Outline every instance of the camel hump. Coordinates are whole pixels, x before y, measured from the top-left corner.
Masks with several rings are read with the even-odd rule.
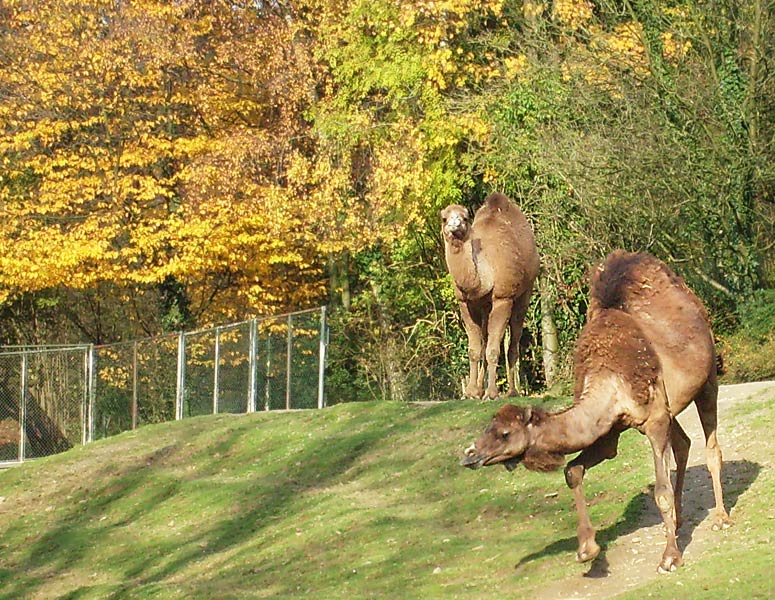
[[[616,250],[607,256],[605,260],[594,269],[591,276],[591,285],[590,294],[592,304],[598,309],[623,309],[625,304],[627,292],[636,284],[635,276],[647,259],[647,255],[638,253],[632,253],[621,250]]]
[[[487,197],[485,201],[485,205],[492,210],[505,210],[515,206],[508,197],[501,193],[496,192],[491,194]]]
[[[695,300],[694,296],[686,286],[682,278],[675,274],[664,262],[645,252],[627,252],[623,250],[615,250],[592,272],[590,293],[592,302],[599,309],[609,308],[626,309],[629,302],[637,296],[646,297],[672,289]]]

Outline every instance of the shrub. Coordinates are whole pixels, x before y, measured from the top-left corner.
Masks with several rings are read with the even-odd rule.
[[[732,334],[721,339],[720,349],[724,359],[726,373],[721,380],[724,384],[771,379],[775,378],[775,289],[764,289],[758,291],[738,306],[739,328]]]

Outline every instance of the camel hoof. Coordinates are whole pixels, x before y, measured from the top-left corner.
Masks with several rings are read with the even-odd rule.
[[[595,559],[599,554],[601,550],[599,546],[595,543],[590,544],[588,548],[579,549],[576,555],[577,562],[582,563],[588,562]]]
[[[668,574],[675,572],[677,568],[675,564],[671,564],[668,569],[667,569],[661,565],[659,565],[658,570],[659,575]]]
[[[663,556],[660,564],[658,568],[658,574],[664,574],[671,573],[676,571],[677,567],[682,566],[684,563],[682,556],[677,550],[673,551],[668,550]]]
[[[713,531],[718,531],[727,529],[733,525],[733,522],[728,515],[724,513],[716,516],[713,523],[712,528]]]

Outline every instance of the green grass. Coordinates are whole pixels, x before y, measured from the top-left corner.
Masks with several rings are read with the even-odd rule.
[[[510,474],[499,466],[474,472],[457,466],[462,450],[481,430],[498,405],[492,403],[463,401],[428,405],[380,403],[345,404],[321,411],[206,417],[149,427],[0,472],[0,599],[205,598],[458,598],[527,597],[546,582],[585,572],[586,567],[574,563],[576,517],[562,473],[532,474],[521,468]],[[618,458],[593,470],[585,487],[602,546],[635,527],[648,497],[642,492],[654,478],[648,443],[635,432],[624,434]],[[770,553],[763,541],[773,528],[772,475],[764,470],[737,502],[746,511],[740,532],[746,531],[746,544],[729,535],[712,556],[713,586],[737,577],[745,581],[746,594],[769,588],[750,582],[746,574],[766,577]],[[706,570],[706,559],[658,585],[693,584],[692,577]],[[762,404],[762,423],[771,422],[775,411]]]

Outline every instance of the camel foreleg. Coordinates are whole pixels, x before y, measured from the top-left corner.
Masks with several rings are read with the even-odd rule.
[[[676,465],[676,475],[675,484],[673,490],[675,507],[676,529],[680,529],[682,522],[682,495],[691,442],[689,437],[677,421],[673,418],[671,428],[671,443]]]
[[[578,542],[577,561],[582,562],[587,562],[597,557],[601,550],[595,539],[595,530],[590,519],[583,490],[583,479],[586,471],[605,460],[616,457],[618,446],[619,432],[612,431],[581,452],[575,459],[569,462],[565,469],[565,477],[567,485],[573,491],[574,501],[578,519],[577,534]]]
[[[479,375],[482,369],[481,365],[484,334],[480,323],[471,312],[467,303],[463,301],[460,302],[461,315],[468,340],[469,372],[468,381],[464,388],[464,396],[478,399],[482,397],[484,388],[483,385],[483,376]]]
[[[586,562],[592,560],[598,556],[601,550],[600,546],[596,542],[595,535],[596,533],[590,519],[583,490],[583,479],[586,468],[582,465],[576,465],[571,468],[569,464],[565,471],[566,482],[572,490],[578,519],[577,531],[578,547],[576,557],[578,562]]]
[[[494,399],[498,397],[497,378],[497,371],[500,354],[500,348],[512,310],[513,300],[509,298],[492,299],[492,307],[488,319],[486,341],[487,385],[484,397]]]

